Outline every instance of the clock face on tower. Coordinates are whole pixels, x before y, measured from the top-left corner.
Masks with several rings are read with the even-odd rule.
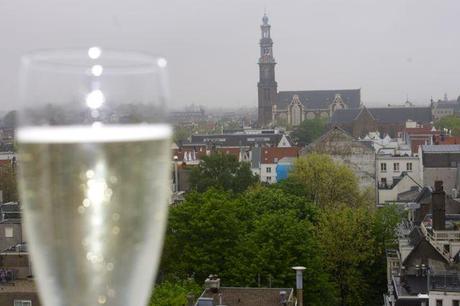
[[[270,48],[265,48],[264,51],[265,56],[266,55],[270,55]]]

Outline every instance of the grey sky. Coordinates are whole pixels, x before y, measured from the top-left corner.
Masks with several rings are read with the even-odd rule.
[[[40,48],[101,46],[106,47],[145,50],[168,57],[174,105],[199,104],[214,107],[243,106],[256,106],[258,69],[257,64],[261,17],[266,6],[270,20],[274,45],[274,55],[278,63],[276,70],[279,90],[362,88],[362,99],[368,105],[405,102],[406,96],[419,104],[428,102],[431,96],[441,98],[446,91],[451,99],[460,95],[460,2],[456,0],[291,0],[287,1],[273,0],[171,0],[165,1],[143,0],[118,1],[112,0],[18,0],[10,1],[2,0],[0,4],[0,35],[2,39],[0,63],[0,109],[14,107],[19,56],[28,50]]]

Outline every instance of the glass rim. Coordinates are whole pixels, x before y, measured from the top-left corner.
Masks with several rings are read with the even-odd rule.
[[[89,68],[97,66],[103,68],[104,74],[149,73],[154,73],[167,67],[167,60],[161,56],[156,56],[147,52],[96,47],[89,48],[61,48],[39,49],[28,52],[21,57],[21,64],[22,68],[37,70],[50,70],[59,71],[65,73],[79,73]]]

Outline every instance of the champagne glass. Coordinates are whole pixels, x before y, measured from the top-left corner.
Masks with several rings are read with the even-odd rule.
[[[36,281],[42,302],[46,306],[86,306],[90,305],[131,306],[144,306],[148,300],[161,253],[167,212],[167,201],[169,189],[171,127],[164,123],[167,96],[166,75],[166,60],[141,53],[110,50],[93,47],[85,50],[73,50],[39,51],[23,57],[21,67],[19,124],[17,132],[20,198],[24,213],[24,224]]]

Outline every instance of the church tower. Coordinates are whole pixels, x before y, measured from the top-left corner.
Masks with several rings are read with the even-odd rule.
[[[272,121],[272,107],[275,103],[277,98],[277,84],[275,80],[275,60],[273,56],[273,42],[270,36],[270,26],[268,23],[268,18],[265,13],[262,20],[261,31],[262,36],[260,40],[260,56],[258,64],[259,66],[258,99],[258,125],[261,127],[269,126]]]

